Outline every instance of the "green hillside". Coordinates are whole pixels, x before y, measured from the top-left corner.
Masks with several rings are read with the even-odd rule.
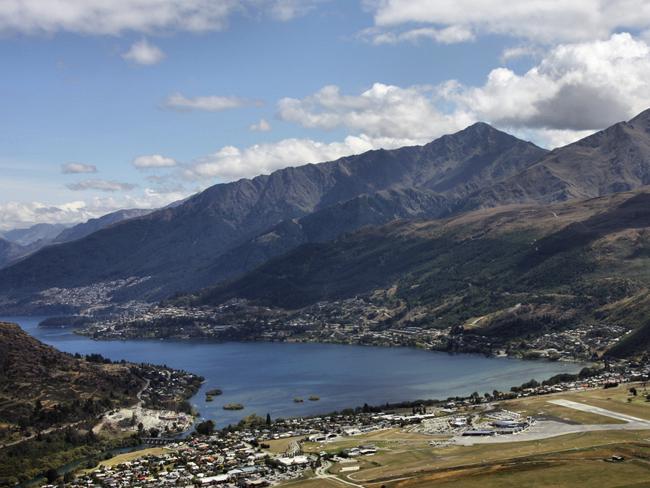
[[[448,220],[395,222],[383,227],[369,228],[330,243],[306,245],[266,264],[236,281],[206,291],[190,300],[193,305],[220,304],[232,298],[242,298],[273,307],[296,309],[322,301],[330,301],[362,295],[388,303],[401,303],[408,312],[400,318],[402,324],[441,328],[465,324],[465,333],[502,339],[520,337],[554,328],[569,328],[582,323],[620,324],[631,328],[645,324],[646,302],[637,299],[645,296],[650,283],[650,194],[642,192],[622,194],[550,206],[512,206],[474,212]],[[630,310],[629,300],[637,300],[637,306]]]

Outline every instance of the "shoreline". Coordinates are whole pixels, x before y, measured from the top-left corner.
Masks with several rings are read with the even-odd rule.
[[[472,350],[465,351],[459,350],[453,350],[435,349],[406,344],[377,344],[358,342],[313,340],[307,339],[302,340],[266,339],[219,339],[214,337],[184,336],[161,337],[155,336],[131,336],[127,337],[95,336],[85,333],[83,329],[78,329],[68,326],[46,326],[45,329],[70,329],[75,334],[99,342],[118,342],[139,341],[156,342],[156,341],[205,344],[248,344],[257,343],[272,344],[276,343],[283,344],[310,344],[394,349],[400,348],[447,354],[452,356],[461,355],[472,355],[495,359],[503,359],[529,361],[556,362],[565,363],[576,363],[588,365],[597,362],[592,359],[580,358],[575,357],[571,358],[566,357],[552,358],[536,356],[497,354]]]
[[[282,417],[290,421],[295,420],[306,421],[336,415],[351,415],[355,417],[362,413],[376,411],[383,412],[394,411],[399,415],[411,415],[407,413],[412,407],[427,407],[442,408],[451,402],[460,405],[477,405],[488,401],[483,396],[463,395],[445,399],[435,398],[408,400],[388,403],[384,405],[347,407],[336,411],[325,412],[306,415],[291,415]],[[161,440],[174,440],[178,442],[190,442],[193,436],[193,429],[201,419],[201,415],[196,415],[192,424],[188,429],[169,437],[162,435]],[[339,344],[330,342],[322,343],[315,341],[261,341],[237,341],[242,343],[251,342],[269,343],[278,342],[308,344],[316,344],[337,346],[342,345],[369,345],[365,344]],[[520,397],[513,391],[506,391],[503,395],[492,401],[501,401]],[[240,423],[232,423],[219,430],[224,432],[233,429],[243,429]],[[539,390],[527,392],[522,396],[540,396],[550,393]],[[202,393],[202,388],[208,382],[204,380],[198,390],[188,399],[190,402]],[[449,355],[466,355],[485,356],[478,353],[465,353],[442,351],[432,351],[436,352],[445,352]],[[382,346],[370,345],[370,347],[381,348],[392,348],[401,347],[407,349],[417,350],[423,348],[415,348],[407,346]],[[202,339],[193,339],[192,342],[207,343],[222,343],[225,341],[218,341]],[[144,449],[152,444],[145,443],[138,446],[133,446],[130,450]],[[545,383],[556,375],[540,379],[540,385]],[[130,339],[109,339],[109,341],[124,341]],[[493,358],[496,359],[519,359],[510,357]],[[150,339],[132,339],[136,341],[144,341]],[[173,339],[172,341],[187,342],[179,339]],[[592,367],[594,363],[590,363],[584,367]],[[575,374],[576,379],[581,375]],[[78,461],[83,463],[83,458]],[[541,362],[549,362],[547,359]],[[571,361],[575,363],[580,361]],[[516,387],[519,385],[510,385]]]

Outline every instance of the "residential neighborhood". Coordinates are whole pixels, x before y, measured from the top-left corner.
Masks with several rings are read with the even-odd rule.
[[[650,398],[644,386],[650,378],[650,364],[620,362],[599,370],[586,370],[564,381],[550,380],[541,384],[534,382],[513,388],[508,392],[496,392],[444,399],[373,407],[367,405],[337,413],[313,417],[271,420],[256,416],[247,417],[238,425],[205,434],[197,433],[205,428],[212,430],[214,426],[209,420],[196,427],[198,432],[184,439],[162,439],[158,442],[148,441],[164,447],[143,450],[143,455],[123,462],[109,462],[75,478],[71,474],[65,486],[73,488],[91,488],[182,486],[235,488],[271,486],[325,472],[334,463],[340,466],[341,472],[351,472],[360,468],[354,459],[372,456],[381,449],[362,440],[373,433],[398,431],[431,436],[430,445],[439,448],[468,445],[487,439],[494,439],[484,442],[513,441],[557,435],[557,422],[524,415],[504,407],[508,401],[546,395],[606,389],[633,382],[636,387],[629,388],[630,392],[643,389]],[[351,446],[333,451],[330,447],[342,442]],[[58,485],[43,485],[52,488]]]

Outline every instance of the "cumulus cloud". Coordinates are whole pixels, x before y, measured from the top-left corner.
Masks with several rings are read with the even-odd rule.
[[[271,130],[271,124],[263,118],[261,119],[260,119],[258,123],[253,124],[249,126],[250,131],[263,132],[267,132]]]
[[[20,202],[12,201],[0,203],[0,230],[6,230],[25,227],[39,223],[55,223],[72,224],[99,217],[108,213],[127,208],[134,208],[153,209],[160,208],[188,197],[190,193],[184,190],[172,191],[161,191],[150,188],[145,188],[140,195],[124,195],[117,198],[113,196],[101,197],[95,197],[85,200],[76,200],[59,204],[50,204],[38,201],[26,202]]]
[[[398,86],[375,83],[372,87],[357,95],[342,95],[340,88],[334,85],[326,86],[314,94],[302,99],[284,98],[278,102],[278,115],[283,120],[300,124],[305,127],[330,130],[341,127],[364,133],[373,138],[389,138],[416,141],[425,141],[448,132],[460,129],[472,121],[462,113],[445,113],[438,108],[436,103],[445,91],[445,87],[415,86],[403,88]]]
[[[608,40],[560,45],[550,50],[536,66],[521,75],[507,68],[498,68],[489,73],[485,85],[477,87],[459,87],[448,94],[447,98],[466,111],[471,111],[475,117],[506,127],[577,131],[596,130],[626,119],[647,108],[650,103],[650,47],[643,41],[625,33],[612,35]]]
[[[299,124],[305,127],[329,130],[343,128],[375,138],[396,138],[421,143],[462,128],[476,121],[485,121],[520,135],[525,134],[540,144],[551,145],[573,141],[591,131],[601,129],[645,110],[650,104],[650,47],[647,43],[626,33],[612,35],[608,40],[561,44],[546,51],[534,67],[521,74],[503,66],[492,70],[482,85],[468,86],[452,80],[436,86],[401,87],[377,83],[359,94],[346,95],[336,86],[327,86],[303,99],[285,98],[278,103],[278,115],[283,120]]]
[[[176,166],[177,163],[174,159],[157,154],[153,154],[149,155],[143,155],[138,157],[133,160],[133,165],[137,168],[141,169],[158,168],[167,168],[171,167]]]
[[[107,192],[130,191],[138,186],[134,184],[121,182],[111,180],[95,179],[90,179],[79,182],[66,185],[67,188],[74,191],[82,191],[93,190]]]
[[[646,42],[629,34],[616,34],[605,40],[562,44],[541,53],[538,63],[527,71],[519,73],[504,67],[491,70],[484,83],[469,87],[453,80],[434,86],[415,86],[405,87],[376,83],[359,93],[346,94],[337,86],[329,85],[303,98],[285,98],[280,100],[277,107],[279,119],[307,128],[330,131],[343,129],[351,134],[340,141],[322,142],[307,138],[293,138],[245,147],[225,146],[211,154],[184,165],[179,169],[186,178],[202,181],[217,179],[223,181],[267,173],[288,166],[319,162],[374,149],[426,143],[444,134],[455,132],[477,121],[485,121],[519,136],[549,147],[567,144],[616,122],[630,118],[648,107],[650,96],[650,48]]]
[[[208,111],[215,112],[252,105],[261,105],[261,102],[238,97],[228,96],[201,96],[189,98],[179,93],[170,96],[165,100],[164,105],[167,108],[178,111]]]
[[[123,59],[141,65],[155,65],[164,59],[165,55],[162,50],[150,43],[145,39],[136,42],[131,46],[129,50],[122,54]]]
[[[61,172],[64,174],[73,174],[96,173],[97,171],[97,166],[90,164],[70,162],[61,165]]]
[[[405,25],[431,25],[442,29],[452,27],[470,31],[478,34],[485,33],[507,35],[543,43],[570,42],[603,39],[620,29],[646,29],[650,24],[650,4],[644,0],[574,0],[570,2],[563,0],[536,0],[521,2],[514,2],[503,0],[365,0],[365,4],[374,14],[375,26],[388,30]]]
[[[226,146],[211,154],[198,159],[186,168],[185,177],[193,179],[217,178],[221,180],[230,180],[270,173],[275,170],[290,166],[321,162],[335,159],[352,154],[356,154],[381,147],[390,148],[398,147],[412,143],[412,140],[383,138],[373,138],[366,135],[349,136],[340,142],[325,143],[309,139],[290,138],[271,143],[257,144],[244,148],[240,148],[233,146]]]
[[[8,230],[14,228],[25,227],[37,223],[67,223],[76,222],[90,218],[90,214],[86,212],[86,204],[82,201],[75,201],[57,205],[50,205],[40,202],[20,202],[11,201],[0,203],[0,229]]]

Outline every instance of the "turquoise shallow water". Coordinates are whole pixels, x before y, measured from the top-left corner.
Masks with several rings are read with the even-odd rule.
[[[568,363],[489,358],[478,355],[462,354],[453,355],[408,348],[386,348],[322,344],[254,343],[219,343],[176,341],[96,341],[74,334],[70,329],[37,327],[42,317],[0,317],[0,320],[15,322],[38,339],[61,350],[74,353],[99,353],[114,360],[125,359],[130,361],[163,364],[199,374],[207,378],[203,388],[192,400],[204,417],[214,419],[220,427],[235,422],[252,412],[264,416],[269,412],[274,418],[325,413],[367,403],[372,405],[409,400],[436,398],[504,390],[532,379],[542,380],[560,372],[577,372],[584,365]],[[209,403],[204,402],[204,391],[217,386],[225,393]],[[240,411],[223,411],[222,405],[231,402],[242,403],[246,408]],[[307,401],[310,395],[320,396],[319,402]],[[304,403],[293,403],[295,396],[304,398]]]

